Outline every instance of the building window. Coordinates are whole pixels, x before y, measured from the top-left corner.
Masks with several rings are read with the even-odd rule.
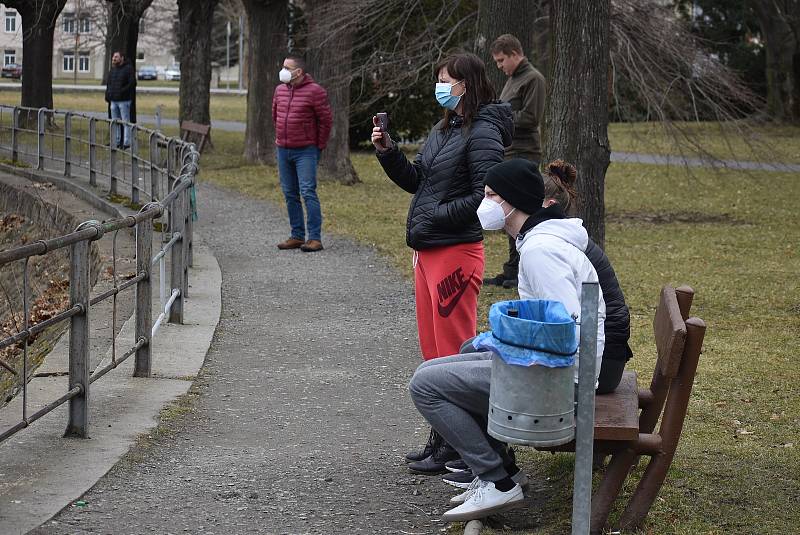
[[[76,22],[74,14],[70,13],[68,14],[64,14],[63,19],[63,33],[75,33],[76,26]]]
[[[71,51],[67,52],[63,52],[63,72],[74,72],[75,64],[75,59],[74,52]]]
[[[143,61],[145,58],[144,52],[137,52],[137,53],[136,57],[137,61]]]
[[[16,51],[13,49],[7,49],[5,50],[4,51],[4,65],[15,64],[16,62]]]
[[[88,52],[81,52],[79,55],[79,61],[78,68],[80,72],[88,73],[90,70],[90,56]]]
[[[90,33],[91,29],[90,19],[87,17],[82,17],[79,21],[79,32],[82,33]]]
[[[17,15],[16,11],[6,10],[5,13],[5,32],[11,33],[16,32],[16,19]]]

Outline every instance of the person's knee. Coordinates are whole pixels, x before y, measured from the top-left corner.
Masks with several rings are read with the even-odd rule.
[[[434,376],[429,367],[421,365],[419,366],[410,380],[408,389],[411,396],[415,402],[423,398],[429,397],[433,389],[435,383]]]

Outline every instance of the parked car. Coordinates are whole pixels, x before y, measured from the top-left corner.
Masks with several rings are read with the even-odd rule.
[[[0,74],[3,78],[22,79],[22,71],[23,69],[22,64],[10,63],[11,64],[4,65]]]
[[[173,65],[165,70],[164,74],[165,80],[179,81],[181,78],[180,68],[179,65]]]
[[[138,72],[138,80],[157,80],[157,69],[153,66],[142,66]]]

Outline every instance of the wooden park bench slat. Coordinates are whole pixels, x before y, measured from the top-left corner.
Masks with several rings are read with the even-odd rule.
[[[185,120],[180,122],[181,138],[186,141],[193,142],[197,145],[198,152],[202,153],[204,147],[207,142],[213,149],[213,144],[211,140],[210,132],[211,126],[198,123],[191,121]]]
[[[613,393],[595,396],[595,417],[594,436],[596,440],[611,440],[620,441],[635,440],[639,437],[638,396],[637,377],[634,371],[625,371],[619,385]]]

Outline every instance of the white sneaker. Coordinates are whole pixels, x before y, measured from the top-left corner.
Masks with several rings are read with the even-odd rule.
[[[444,513],[441,520],[448,522],[466,521],[483,518],[513,507],[523,501],[524,497],[521,486],[517,483],[508,493],[497,490],[493,482],[478,480],[477,486],[464,503]]]
[[[458,504],[463,503],[475,490],[478,486],[480,481],[476,476],[465,491],[451,498],[449,503]],[[523,489],[528,486],[529,480],[526,474],[521,469],[510,478]]]

